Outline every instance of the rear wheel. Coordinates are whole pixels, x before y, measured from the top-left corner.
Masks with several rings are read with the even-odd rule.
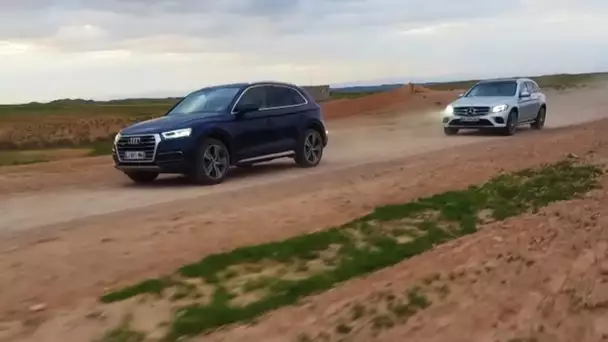
[[[150,183],[154,181],[158,177],[159,173],[153,172],[136,171],[132,172],[125,172],[125,173],[130,179],[136,183]]]
[[[323,155],[323,139],[320,133],[314,129],[308,129],[298,142],[295,153],[295,160],[297,164],[302,167],[316,167],[320,162]]]
[[[546,109],[545,107],[541,107],[534,122],[532,123],[531,124],[531,128],[537,130],[541,130],[544,126],[546,118]]]
[[[508,136],[514,135],[517,129],[518,123],[518,113],[514,111],[511,111],[507,119],[506,125],[502,130],[502,134]]]
[[[196,183],[206,185],[211,185],[221,183],[227,175],[230,164],[230,155],[228,150],[222,142],[216,139],[208,138],[203,141],[197,152],[195,163],[192,173],[188,176]]]
[[[457,134],[459,130],[458,128],[448,127],[444,127],[444,134],[450,136],[455,135]]]

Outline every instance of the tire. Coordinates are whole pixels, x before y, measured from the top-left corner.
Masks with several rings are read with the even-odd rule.
[[[508,136],[514,135],[517,129],[518,125],[518,113],[514,111],[511,111],[507,119],[506,125],[507,126],[502,129],[502,133],[503,135]]]
[[[159,175],[159,173],[154,172],[136,171],[134,172],[125,172],[126,175],[134,182],[140,184],[150,183],[154,181]]]
[[[546,109],[545,107],[541,107],[534,122],[530,125],[532,129],[539,130],[543,129],[546,119]]]
[[[200,145],[197,151],[193,171],[188,175],[191,180],[198,184],[205,185],[213,185],[221,183],[227,175],[230,164],[230,154],[225,144],[216,139],[206,138]]]
[[[444,127],[444,134],[450,136],[456,135],[457,134],[459,130],[458,128],[448,127]]]
[[[295,161],[298,166],[303,167],[316,167],[320,162],[322,158],[324,149],[322,136],[320,132],[314,129],[307,129],[298,142],[295,152]]]

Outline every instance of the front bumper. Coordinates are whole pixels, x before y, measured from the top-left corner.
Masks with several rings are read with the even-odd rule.
[[[141,171],[180,174],[187,173],[191,168],[196,146],[194,139],[188,138],[181,138],[168,140],[160,139],[157,140],[153,150],[150,148],[148,153],[152,153],[150,160],[142,161],[125,160],[125,151],[126,147],[120,147],[114,144],[112,154],[114,162],[114,167],[119,170],[125,172]],[[137,146],[129,146],[128,150],[137,150]],[[127,139],[132,137],[128,135],[121,137]]]
[[[156,160],[151,162],[126,162],[118,160],[116,153],[113,153],[114,163],[115,168],[124,172],[143,171],[163,173],[168,173],[181,174],[187,172],[192,164],[185,158],[181,151],[174,151],[170,159],[162,159],[162,155],[158,154]]]
[[[445,128],[505,128],[508,116],[508,112],[501,112],[499,113],[493,113],[481,116],[460,116],[456,115],[444,116],[442,122]]]

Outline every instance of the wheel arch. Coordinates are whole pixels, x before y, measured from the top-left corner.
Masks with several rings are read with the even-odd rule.
[[[234,159],[233,152],[232,140],[230,134],[224,130],[218,127],[214,127],[208,130],[203,133],[197,138],[197,146],[199,146],[204,140],[209,138],[218,140],[224,144],[228,150],[230,158],[230,163],[232,163]]]
[[[327,142],[327,138],[325,126],[324,127],[323,123],[317,120],[311,120],[306,123],[304,130],[305,131],[309,129],[313,129],[320,133],[323,138],[324,146]]]

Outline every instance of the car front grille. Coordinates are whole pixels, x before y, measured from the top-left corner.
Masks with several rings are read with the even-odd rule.
[[[121,136],[115,145],[117,158],[120,162],[129,163],[154,162],[156,151],[160,138],[158,135],[151,134],[147,135],[131,135]],[[140,159],[131,159],[127,158],[127,152],[137,152],[137,151],[145,153],[145,157]]]
[[[471,122],[463,122],[459,119],[455,119],[450,122],[450,126],[455,126],[476,127],[492,127],[494,126],[490,120],[484,119],[480,119],[479,121]]]
[[[486,115],[490,113],[490,107],[466,106],[468,107],[455,107],[454,110],[454,115],[459,116],[481,116]]]

